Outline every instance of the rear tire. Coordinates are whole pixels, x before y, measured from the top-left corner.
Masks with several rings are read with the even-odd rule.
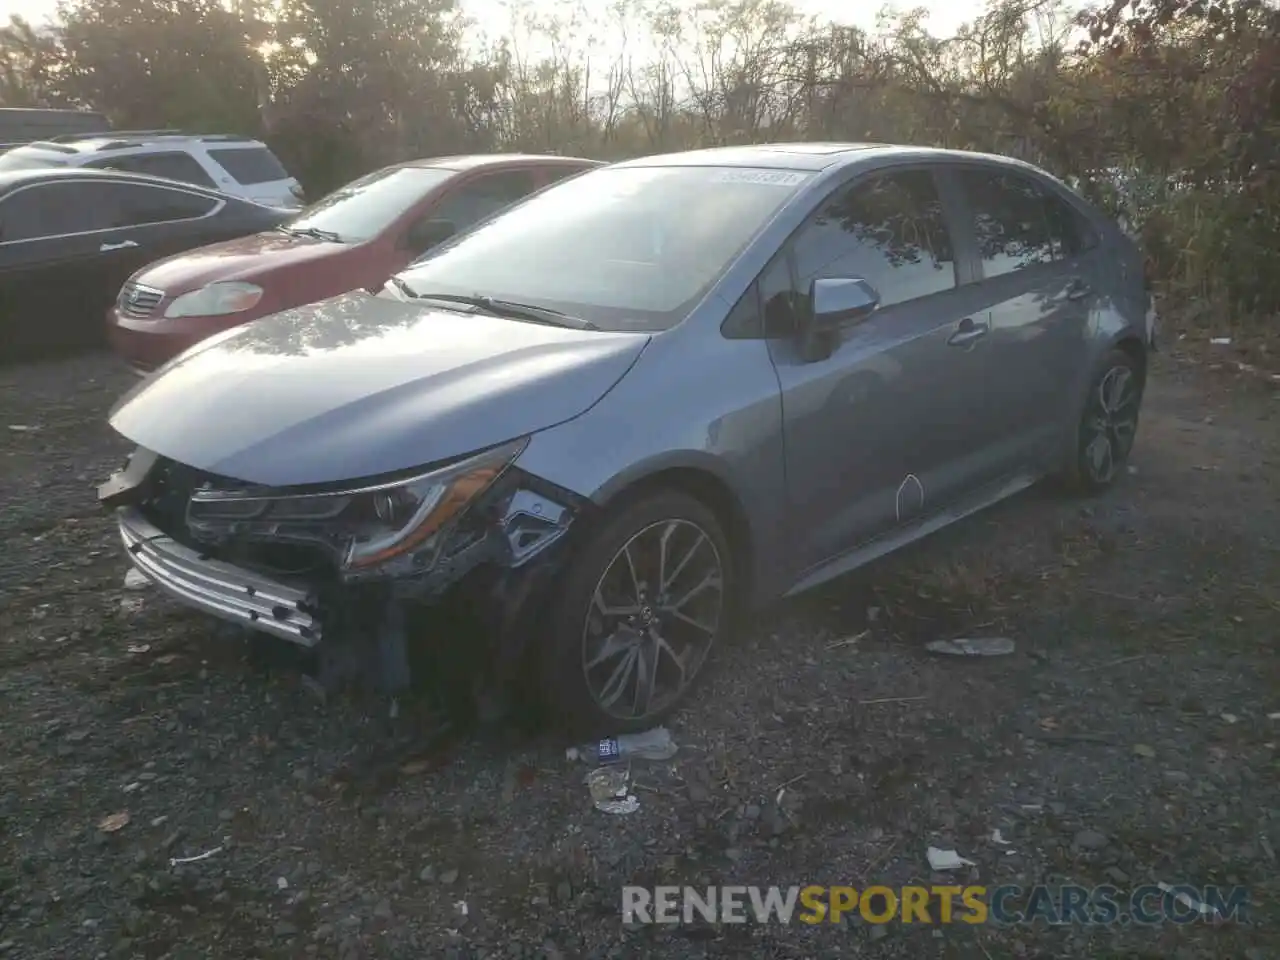
[[[730,626],[738,590],[729,544],[715,513],[697,499],[677,490],[664,490],[630,502],[605,519],[573,557],[551,603],[550,634],[542,658],[543,689],[550,714],[574,732],[593,736],[646,730],[660,723],[683,703],[704,675],[710,655]]]
[[[1107,354],[1092,381],[1076,426],[1072,453],[1065,468],[1063,479],[1071,492],[1081,495],[1096,495],[1110,488],[1125,471],[1135,438],[1145,385],[1141,368],[1133,356],[1121,349],[1114,349]]]

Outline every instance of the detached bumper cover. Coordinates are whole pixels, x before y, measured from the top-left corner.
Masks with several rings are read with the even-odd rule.
[[[138,570],[182,603],[225,620],[268,633],[308,648],[316,646],[321,640],[321,628],[310,591],[303,587],[289,585],[232,565],[211,559],[179,543],[147,521],[136,508],[122,508],[119,513],[119,529],[128,557]]]

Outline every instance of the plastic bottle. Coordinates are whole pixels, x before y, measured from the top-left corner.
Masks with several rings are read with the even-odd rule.
[[[624,734],[568,749],[565,756],[570,760],[581,760],[590,764],[609,764],[639,759],[658,761],[669,759],[676,753],[677,747],[666,727],[660,727],[638,734]]]

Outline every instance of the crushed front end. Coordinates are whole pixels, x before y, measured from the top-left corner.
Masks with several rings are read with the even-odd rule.
[[[564,559],[566,535],[590,503],[577,495],[539,480],[513,465],[526,441],[516,441],[453,461],[394,476],[318,486],[266,488],[188,467],[140,447],[98,491],[100,504],[116,513],[122,542],[132,565],[179,602],[224,620],[327,654],[327,663],[370,668],[385,688],[397,689],[409,684],[408,640],[425,612],[454,600],[468,607],[492,642],[483,659],[499,684],[511,679],[528,634],[528,623]]]

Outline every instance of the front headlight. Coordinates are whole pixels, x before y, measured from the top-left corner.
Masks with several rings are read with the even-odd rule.
[[[200,289],[178,296],[165,311],[164,316],[169,319],[197,316],[216,316],[233,314],[251,309],[259,302],[264,292],[262,288],[254,284],[243,282],[227,281],[212,283]]]
[[[326,540],[340,552],[344,570],[367,570],[411,552],[420,554],[424,567],[434,562],[450,523],[490,486],[527,445],[525,437],[435,470],[408,479],[331,492],[304,495],[270,492],[199,490],[192,494],[188,508],[188,520],[196,527],[214,526],[262,533],[263,539],[299,539],[291,531],[324,531]]]

